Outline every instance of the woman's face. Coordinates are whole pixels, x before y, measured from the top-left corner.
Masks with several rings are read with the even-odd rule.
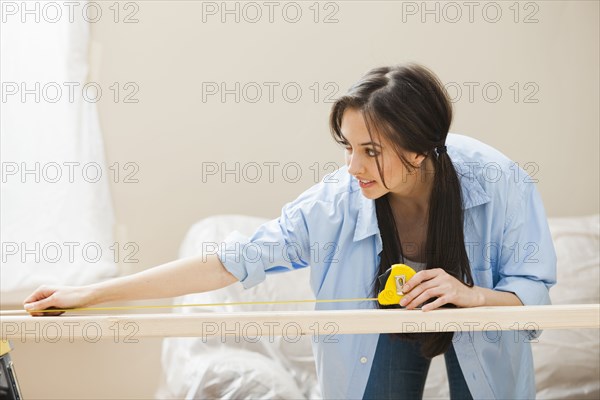
[[[383,136],[373,133],[373,143],[367,129],[362,112],[356,109],[348,108],[343,115],[341,129],[343,137],[347,140],[346,155],[346,163],[348,167],[348,172],[354,176],[359,182],[363,195],[370,199],[376,199],[390,192],[401,197],[413,197],[420,192],[421,175],[418,168],[411,173],[404,165],[391,145]],[[420,166],[425,157],[404,150],[403,154],[407,160],[416,166]],[[388,189],[384,186],[377,167],[376,157],[379,157],[383,175]]]

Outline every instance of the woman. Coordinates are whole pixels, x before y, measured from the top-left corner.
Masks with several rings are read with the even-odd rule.
[[[333,105],[330,121],[333,138],[345,147],[347,165],[284,206],[280,217],[263,225],[249,238],[234,232],[227,238],[218,255],[205,255],[174,261],[133,275],[83,287],[41,287],[25,300],[25,308],[37,315],[34,310],[88,306],[103,302],[169,297],[217,289],[239,281],[248,289],[264,280],[267,273],[311,266],[311,285],[317,299],[375,297],[390,265],[402,261],[418,271],[403,291],[407,293],[400,306],[428,311],[442,306],[465,307],[496,305],[537,305],[550,303],[548,291],[555,282],[556,259],[540,196],[527,174],[500,152],[474,139],[448,133],[452,118],[452,107],[442,84],[432,72],[417,63],[372,69]],[[431,356],[445,354],[452,398],[535,398],[532,354],[528,340],[540,334],[534,327],[516,327],[517,332],[445,332],[424,334],[336,335],[334,340],[318,340],[314,345],[318,373],[324,398],[421,398]],[[318,303],[316,309],[351,309],[376,307],[372,302]]]

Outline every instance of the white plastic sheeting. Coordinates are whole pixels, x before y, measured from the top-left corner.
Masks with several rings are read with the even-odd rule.
[[[156,395],[157,399],[176,398],[197,399],[212,398],[235,399],[288,399],[319,398],[320,394],[311,344],[311,336],[297,336],[291,331],[289,336],[238,338],[230,334],[223,339],[218,335],[213,338],[168,338],[163,341],[162,360],[164,373],[162,384]],[[239,283],[213,292],[188,295],[177,298],[175,304],[230,302],[261,300],[290,300],[315,298],[309,286],[309,268],[278,274],[268,274],[264,283],[246,291]],[[231,215],[207,218],[196,224],[189,231],[180,250],[180,256],[185,257],[196,254],[222,242],[229,233],[236,230],[249,236],[265,219]],[[176,311],[185,313],[210,312],[273,310],[314,310],[314,304],[301,304],[230,306],[183,308]]]
[[[96,111],[94,88],[97,84],[89,85],[87,93],[82,92],[88,75],[88,56],[89,24],[82,18],[61,18],[53,22],[35,13],[35,7],[43,7],[46,2],[3,2],[3,6],[17,7],[3,13],[1,40],[2,115],[0,119],[2,172],[1,201],[2,264],[0,274],[2,305],[19,303],[40,284],[84,284],[115,275],[116,267],[112,250],[114,217],[108,185],[108,170],[105,163],[103,143]],[[34,11],[26,15],[20,7]]]
[[[537,343],[532,344],[536,372],[537,394],[538,399],[600,399],[600,331],[596,329],[574,329],[572,330],[545,330]],[[549,292],[553,304],[596,304],[600,302],[600,215],[579,218],[551,218],[549,223],[558,259],[557,274],[557,283]]]

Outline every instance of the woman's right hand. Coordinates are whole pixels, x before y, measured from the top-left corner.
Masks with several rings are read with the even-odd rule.
[[[29,312],[32,316],[55,316],[63,314],[65,311],[49,312],[34,312],[40,310],[44,310],[53,308],[58,309],[63,309],[87,307],[92,304],[92,292],[87,286],[48,286],[42,285],[23,301],[25,310]]]

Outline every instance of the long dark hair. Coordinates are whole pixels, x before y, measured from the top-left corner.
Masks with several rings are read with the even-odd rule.
[[[474,285],[464,242],[463,221],[463,207],[460,183],[450,156],[445,152],[438,153],[433,149],[444,145],[452,120],[452,105],[444,86],[433,72],[419,64],[409,63],[394,66],[374,68],[367,73],[334,103],[330,116],[331,133],[338,143],[345,145],[346,141],[341,132],[342,118],[346,109],[355,109],[362,112],[368,132],[372,141],[374,131],[383,136],[395,146],[394,150],[409,172],[413,172],[416,168],[402,154],[401,149],[431,158],[434,166],[434,175],[429,204],[426,247],[426,268],[441,268],[470,287]],[[382,288],[377,276],[384,274],[391,265],[400,262],[405,262],[397,227],[403,221],[395,221],[387,194],[375,200],[377,218],[383,245],[378,273],[373,282],[373,294],[375,298]],[[453,332],[392,334],[397,337],[420,342],[422,355],[431,358],[448,350],[453,338]],[[384,185],[381,163],[378,156],[377,161],[378,171]]]

